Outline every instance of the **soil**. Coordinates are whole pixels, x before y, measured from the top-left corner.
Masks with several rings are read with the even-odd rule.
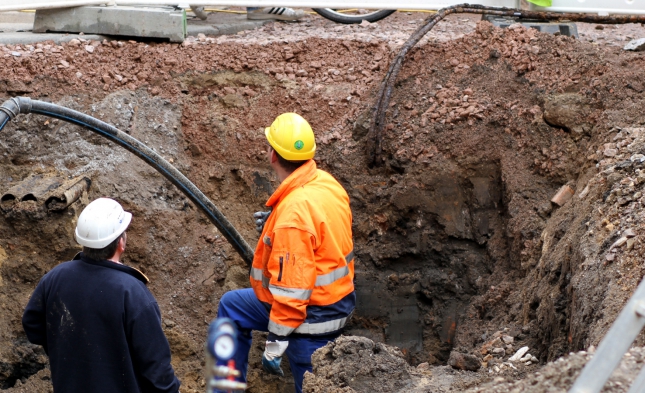
[[[451,392],[482,393],[486,392],[501,393],[516,393],[567,392],[577,378],[585,364],[592,358],[594,350],[571,353],[545,365],[537,371],[529,372],[521,363],[517,363],[516,370],[499,375],[484,370],[477,372],[456,370],[449,366],[433,366],[423,363],[416,367],[412,367],[405,362],[403,353],[394,347],[372,341],[363,337],[342,337],[317,351],[312,358],[314,366],[313,373],[306,373],[303,391],[315,393],[348,393],[373,391],[384,392],[440,393]],[[602,390],[603,393],[626,393],[641,369],[645,356],[645,348],[637,347],[628,351]]]
[[[319,147],[315,161],[342,183],[350,195],[354,219],[358,307],[344,338],[317,354],[316,383],[306,391],[401,391],[424,381],[438,389],[516,391],[537,381],[564,390],[573,379],[559,375],[558,362],[535,371],[547,362],[598,343],[644,274],[640,222],[645,220],[641,153],[645,150],[642,105],[644,54],[620,49],[629,35],[639,39],[643,29],[637,25],[607,27],[579,24],[580,39],[545,34],[515,26],[502,31],[474,16],[451,15],[407,56],[392,97],[384,139],[385,164],[374,167],[367,166],[366,136],[376,92],[394,54],[422,18],[416,13],[398,13],[380,23],[343,27],[313,16],[294,24],[272,24],[231,37],[195,37],[182,44],[126,41],[0,46],[0,99],[23,95],[69,107],[107,121],[153,148],[195,183],[253,245],[257,240],[251,214],[261,209],[277,183],[266,160],[263,130],[280,112],[300,112],[313,126]],[[51,213],[40,200],[19,201],[0,214],[0,388],[12,392],[44,392],[52,390],[44,351],[27,342],[19,318],[41,275],[79,251],[72,234],[77,216],[88,201],[102,195],[117,198],[134,215],[124,262],[141,270],[151,279],[150,288],[159,302],[182,392],[204,391],[204,337],[223,292],[249,285],[245,264],[202,213],[166,179],[125,150],[80,127],[37,115],[22,115],[5,126],[0,144],[0,174],[3,194],[31,176],[73,178],[87,175],[93,182],[88,192],[65,210]],[[258,364],[264,336],[258,333],[249,368],[249,392],[293,392],[293,379],[263,375]],[[476,357],[483,367],[476,371],[460,371],[446,365],[452,352]],[[526,345],[534,358],[515,368],[506,365],[509,356]],[[565,185],[574,195],[560,206],[550,200]],[[586,355],[578,354],[563,360],[572,369],[579,370]],[[345,376],[334,377],[334,364],[347,360]]]

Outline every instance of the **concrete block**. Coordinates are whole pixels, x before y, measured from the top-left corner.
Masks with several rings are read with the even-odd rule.
[[[134,37],[159,38],[167,39],[173,42],[183,42],[186,35],[186,18],[185,11],[167,8],[130,7],[122,6],[87,6],[57,9],[45,9],[37,10],[33,29],[33,33],[60,32],[94,34]]]

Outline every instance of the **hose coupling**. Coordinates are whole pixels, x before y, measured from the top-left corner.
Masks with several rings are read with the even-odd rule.
[[[31,99],[27,97],[13,97],[8,100],[4,102],[0,108],[0,112],[4,112],[9,118],[9,120],[13,120],[18,114],[31,112]]]

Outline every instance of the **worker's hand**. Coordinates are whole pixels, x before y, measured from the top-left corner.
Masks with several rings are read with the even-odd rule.
[[[256,230],[261,233],[264,227],[266,221],[271,213],[272,210],[270,210],[265,212],[259,211],[253,214],[253,217],[255,221],[256,226]]]
[[[262,358],[262,365],[265,371],[271,374],[282,376],[285,376],[280,366],[281,364],[282,356],[288,347],[289,341],[266,341],[265,348]]]

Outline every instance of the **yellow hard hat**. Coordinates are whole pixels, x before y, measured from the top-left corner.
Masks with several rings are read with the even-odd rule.
[[[289,161],[302,161],[310,159],[314,157],[316,146],[313,130],[307,121],[299,115],[294,113],[284,113],[277,117],[271,125],[265,129],[265,134],[268,141],[272,147],[280,156]]]

